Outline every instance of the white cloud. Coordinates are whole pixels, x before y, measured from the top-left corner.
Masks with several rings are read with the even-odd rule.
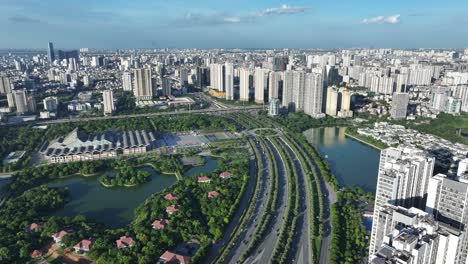
[[[261,16],[276,14],[282,15],[283,14],[293,14],[302,13],[308,10],[310,8],[306,7],[295,7],[284,4],[279,7],[272,8],[268,8],[259,12],[259,13],[256,15]]]
[[[226,23],[240,23],[241,21],[242,20],[238,17],[225,17],[224,20]]]
[[[398,13],[397,15],[385,16],[378,16],[370,18],[366,18],[362,20],[362,23],[367,24],[396,24],[400,23],[400,16]]]

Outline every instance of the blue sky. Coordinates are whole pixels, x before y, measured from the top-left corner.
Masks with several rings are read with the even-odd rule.
[[[415,48],[457,48],[468,47],[468,0],[395,0],[391,1],[377,0],[278,1],[270,0],[112,0],[0,0],[0,48],[45,48],[48,41],[53,41],[56,47],[69,48],[87,47],[92,48],[163,48],[167,47],[186,48],[341,48],[366,47]]]

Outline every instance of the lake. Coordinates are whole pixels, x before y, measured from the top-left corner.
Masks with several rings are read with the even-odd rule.
[[[143,167],[139,169],[152,173],[152,179],[150,182],[133,187],[127,188],[123,187],[105,188],[99,182],[97,177],[81,177],[77,176],[55,181],[48,185],[52,187],[65,187],[69,189],[71,201],[62,208],[56,212],[56,215],[65,216],[75,216],[81,214],[100,222],[104,223],[111,227],[122,227],[130,223],[133,218],[134,209],[140,205],[147,198],[152,194],[159,192],[173,185],[177,180],[174,175],[162,175],[156,172],[150,167]],[[184,177],[190,177],[202,173],[209,173],[215,170],[218,166],[218,160],[206,156],[204,165],[191,168],[184,173]]]
[[[303,134],[312,145],[318,149],[321,154],[330,164],[332,172],[337,178],[339,182],[342,186],[360,187],[367,191],[375,193],[380,155],[380,151],[349,137],[345,136],[345,128],[331,127],[325,128],[315,128],[307,130]]]

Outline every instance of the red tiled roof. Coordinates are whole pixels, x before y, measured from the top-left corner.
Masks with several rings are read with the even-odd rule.
[[[157,219],[159,220],[155,220],[152,224],[153,228],[158,230],[163,229],[169,224],[168,220],[166,219]]]
[[[38,250],[37,249],[35,250],[31,253],[31,257],[36,258],[41,256],[43,254]]]
[[[197,182],[202,183],[206,182],[210,182],[210,178],[209,178],[205,176],[201,176],[203,177],[198,177],[197,180]]]
[[[190,257],[186,256],[185,256],[168,251],[166,251],[160,256],[160,260],[163,260],[163,263],[173,263],[186,264],[190,261]]]
[[[42,225],[44,224],[38,223],[40,224],[36,223],[31,223],[28,227],[28,231],[36,231],[44,226]]]
[[[135,242],[133,238],[132,237],[122,236],[121,236],[119,240],[116,240],[117,248],[120,249],[128,247],[132,247],[133,246]]]
[[[172,205],[166,208],[166,211],[168,214],[172,214],[178,211],[179,210],[179,206],[177,205]]]
[[[226,171],[219,174],[220,179],[221,178],[223,178],[223,179],[232,177],[232,174],[229,172]]]
[[[165,200],[170,201],[178,199],[176,198],[178,197],[172,194],[173,193],[169,193],[165,195],[164,198]]]
[[[211,199],[216,197],[220,195],[219,192],[215,191],[212,191],[208,192],[208,198]]]
[[[52,238],[57,241],[57,240],[61,240],[65,235],[70,234],[66,231],[63,230],[59,231],[59,232],[52,235]]]
[[[91,240],[83,239],[83,240],[79,242],[79,243],[74,246],[74,249],[77,250],[89,251],[91,247],[93,242]]]

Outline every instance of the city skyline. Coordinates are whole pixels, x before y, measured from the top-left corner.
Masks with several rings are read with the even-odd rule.
[[[43,48],[45,43],[52,41],[59,47],[70,48],[86,47],[93,48],[281,48],[350,48],[371,47],[394,48],[461,48],[468,45],[468,20],[464,14],[468,11],[468,4],[463,1],[452,1],[442,4],[435,1],[395,1],[387,3],[368,1],[333,3],[305,1],[257,1],[253,3],[247,1],[225,2],[207,0],[194,3],[186,1],[139,1],[127,2],[119,1],[110,3],[106,1],[53,1],[47,4],[34,0],[0,0],[0,13],[5,26],[0,29],[0,34],[10,36],[0,40],[0,48]]]

